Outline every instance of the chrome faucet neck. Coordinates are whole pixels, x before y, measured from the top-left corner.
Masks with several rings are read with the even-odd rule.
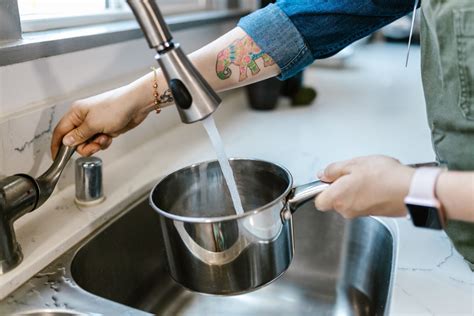
[[[135,16],[145,36],[150,47],[158,50],[162,47],[166,47],[166,43],[170,43],[172,40],[172,35],[163,17],[155,0],[127,0],[127,2]]]

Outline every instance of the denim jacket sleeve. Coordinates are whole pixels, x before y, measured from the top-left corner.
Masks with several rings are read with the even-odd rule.
[[[370,34],[380,28],[405,15],[412,11],[416,0],[339,0],[335,1],[321,0],[280,0],[241,19],[238,25],[259,45],[262,50],[270,55],[279,66],[281,70],[280,79],[289,78],[317,59],[329,57],[335,54],[353,42]]]

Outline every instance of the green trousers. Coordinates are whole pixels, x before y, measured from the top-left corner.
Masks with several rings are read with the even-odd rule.
[[[429,125],[432,132],[433,145],[439,161],[447,165],[450,170],[469,170],[474,171],[474,0],[422,0],[422,11],[421,45],[422,53],[422,73]],[[456,248],[471,265],[474,272],[474,224],[454,221],[449,221],[446,230]],[[474,202],[474,183],[473,185],[473,204]]]

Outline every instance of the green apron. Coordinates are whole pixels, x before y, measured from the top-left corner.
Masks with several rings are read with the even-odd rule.
[[[450,170],[474,170],[474,0],[422,0],[422,26],[421,31],[422,73],[429,125],[432,132],[432,139],[435,152],[439,161],[447,165]],[[456,248],[467,260],[474,272],[474,224],[469,224],[465,222],[449,221],[446,230]]]

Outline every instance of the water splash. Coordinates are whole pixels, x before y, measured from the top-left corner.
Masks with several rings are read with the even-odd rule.
[[[77,285],[69,276],[64,266],[59,265],[47,272],[43,272],[39,273],[35,276],[36,279],[40,279],[45,278],[43,284],[48,287],[52,292],[43,299],[45,307],[52,307],[69,309],[74,308],[64,300],[68,298],[68,290],[77,287]]]

